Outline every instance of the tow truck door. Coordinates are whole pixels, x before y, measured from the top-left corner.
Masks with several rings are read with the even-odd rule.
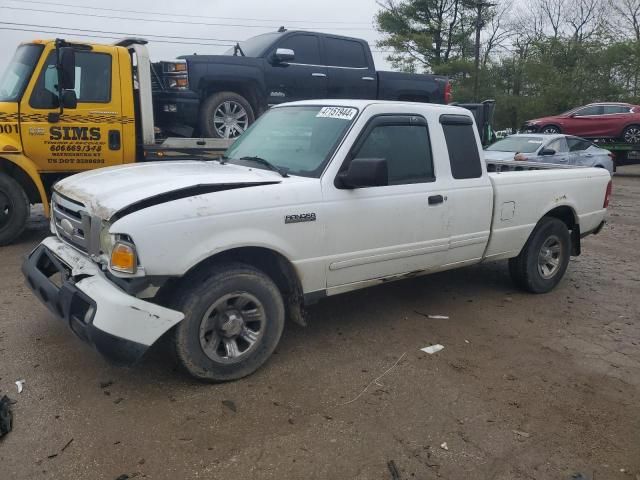
[[[22,99],[20,107],[20,120],[24,151],[38,166],[42,172],[66,171],[71,172],[121,164],[123,160],[123,124],[133,122],[133,118],[126,118],[122,115],[120,71],[115,48],[106,46],[94,46],[89,50],[76,50],[75,55],[75,90],[78,101],[76,109],[66,108],[61,116],[59,112],[57,88],[56,52],[53,48],[44,54],[36,73]]]

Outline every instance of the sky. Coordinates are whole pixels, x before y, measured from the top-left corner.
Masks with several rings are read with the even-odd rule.
[[[364,38],[376,51],[375,42],[381,37],[373,25],[373,18],[379,7],[375,0],[182,0],[177,1],[155,0],[58,0],[0,0],[0,71],[4,70],[19,43],[35,39],[62,38],[89,41],[95,43],[110,43],[129,35],[148,39],[152,61],[167,60],[185,54],[219,54],[228,49],[232,41],[241,41],[252,36],[276,30],[283,25],[289,30],[304,29]],[[390,68],[384,59],[387,54],[374,51],[373,55],[379,69]],[[92,35],[107,38],[94,38],[85,35]]]

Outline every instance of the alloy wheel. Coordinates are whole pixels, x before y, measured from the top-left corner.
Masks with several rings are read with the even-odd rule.
[[[547,280],[553,277],[559,270],[562,263],[562,248],[561,241],[558,236],[552,235],[546,239],[541,248],[538,255],[538,271],[543,278]]]
[[[242,134],[248,128],[249,122],[249,118],[245,109],[240,103],[233,101],[225,101],[218,106],[215,111],[213,120],[215,129],[219,137],[224,138],[234,138]]]

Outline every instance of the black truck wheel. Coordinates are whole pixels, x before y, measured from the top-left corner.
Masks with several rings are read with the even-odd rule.
[[[521,288],[532,293],[546,293],[553,289],[561,280],[568,266],[571,248],[571,240],[569,231],[565,223],[554,217],[544,217],[538,224],[530,236],[522,251],[517,257],[509,259],[509,270],[514,283]]]
[[[19,237],[26,227],[27,221],[30,214],[30,204],[26,194],[22,187],[12,178],[5,174],[0,172],[0,246],[9,244]]]
[[[240,95],[233,92],[219,92],[209,97],[202,105],[200,115],[200,131],[203,136],[213,138],[235,138],[242,134],[255,120],[254,112],[248,101]]]
[[[190,375],[200,380],[212,382],[222,382],[242,378],[252,373],[265,363],[277,346],[284,328],[285,308],[281,293],[272,280],[264,273],[248,265],[237,263],[230,263],[216,268],[213,274],[202,274],[185,282],[183,287],[179,289],[174,307],[184,313],[185,317],[175,330],[173,344],[177,359]]]

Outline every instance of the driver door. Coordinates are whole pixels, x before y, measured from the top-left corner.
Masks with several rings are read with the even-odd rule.
[[[269,55],[265,69],[265,79],[268,96],[268,101],[270,105],[299,100],[326,98],[327,94],[327,68],[323,65],[320,42],[315,34],[295,33],[281,40]],[[279,62],[275,59],[274,54],[278,48],[293,50],[295,56],[293,60],[286,62]]]
[[[35,161],[44,172],[79,171],[100,167],[117,165],[123,163],[122,128],[124,122],[134,120],[123,118],[122,113],[119,66],[112,47],[94,46],[91,51],[75,51],[75,91],[78,103],[75,109],[65,109],[62,115],[56,118],[59,111],[57,87],[56,50],[52,50],[45,56],[37,79],[24,94],[20,106],[20,121],[26,154]]]

